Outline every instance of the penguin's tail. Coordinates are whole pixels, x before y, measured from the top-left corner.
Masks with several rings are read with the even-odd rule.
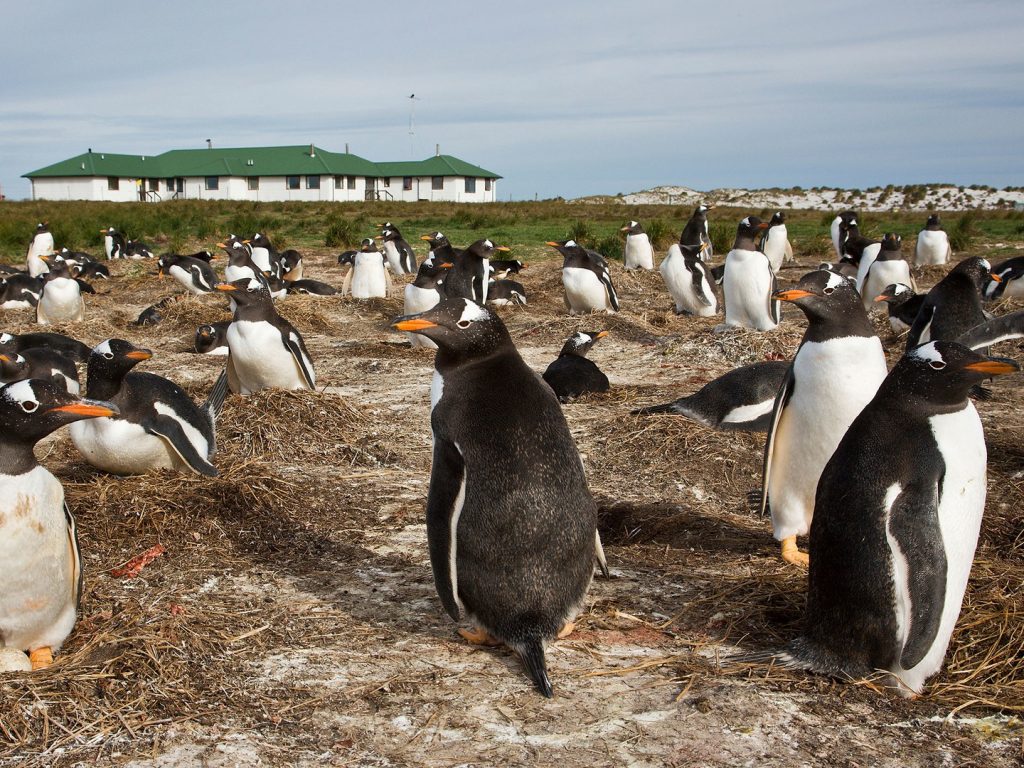
[[[674,402],[664,404],[645,407],[630,411],[632,415],[646,415],[662,413],[672,413],[676,411]]]
[[[843,680],[869,677],[874,671],[870,665],[860,663],[852,659],[842,659],[828,649],[822,648],[804,637],[799,637],[782,649],[757,651],[737,654],[726,659],[725,664],[742,664],[774,666],[794,670],[799,670]]]
[[[553,689],[547,673],[544,646],[542,640],[537,636],[524,641],[519,644],[518,650],[530,675],[539,691],[547,698],[553,698]]]
[[[209,416],[212,425],[214,426],[222,411],[228,392],[228,379],[226,367],[224,368],[212,388],[202,408]]]

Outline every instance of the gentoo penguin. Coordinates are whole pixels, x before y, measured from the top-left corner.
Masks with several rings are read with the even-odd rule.
[[[502,280],[507,278],[512,274],[517,274],[528,267],[528,264],[518,260],[510,259],[502,259],[498,260],[489,260],[490,278],[493,280]]]
[[[104,250],[107,260],[126,258],[126,240],[124,234],[111,226],[99,231],[104,235]]]
[[[80,261],[72,267],[72,275],[78,279],[102,279],[106,280],[110,279],[110,271],[106,264],[90,259],[88,260]]]
[[[609,380],[593,361],[589,360],[586,355],[597,341],[607,335],[607,331],[578,331],[567,339],[560,352],[558,358],[549,364],[542,377],[555,393],[561,403],[590,392],[604,392],[609,390]]]
[[[675,314],[691,314],[699,316],[714,316],[719,311],[719,299],[716,282],[709,266],[700,259],[700,253],[708,247],[705,243],[698,246],[672,244],[659,269],[668,290],[673,299]]]
[[[56,324],[81,321],[84,317],[84,304],[81,285],[72,277],[67,263],[60,259],[45,257],[49,270],[43,277],[43,289],[36,307],[37,324]]]
[[[452,264],[437,258],[428,258],[419,265],[416,277],[413,282],[406,285],[404,291],[404,314],[409,315],[421,313],[437,305],[442,299],[443,283]],[[418,333],[407,333],[412,347],[421,347],[436,349],[436,345],[428,338]],[[434,233],[444,238],[440,233]],[[448,244],[446,238],[443,244]]]
[[[833,244],[837,259],[842,259],[844,255],[843,245],[848,235],[848,231],[844,229],[844,225],[857,218],[857,214],[853,211],[847,210],[839,213],[833,220],[830,227],[831,239]]]
[[[303,259],[301,253],[294,249],[288,249],[279,253],[279,267],[282,279],[289,282],[297,281],[303,279]]]
[[[182,295],[173,295],[161,299],[141,312],[134,323],[137,326],[149,326],[158,324],[163,321],[163,316],[161,310],[182,298]]]
[[[916,290],[916,284],[911,273],[910,265],[902,256],[901,247],[902,239],[897,233],[885,233],[878,254],[866,270],[864,280],[861,288],[862,300],[865,310],[869,313],[878,306],[875,300],[888,286],[896,283],[908,285]]]
[[[268,272],[275,277],[281,277],[279,256],[268,236],[257,232],[246,241],[250,247],[252,260],[257,267],[264,272]]]
[[[219,281],[209,261],[176,254],[166,254],[157,259],[158,275],[168,274],[193,295],[199,295],[213,291],[215,286]]]
[[[298,279],[285,282],[287,293],[324,296],[332,296],[338,293],[337,289],[325,282],[309,279]]]
[[[75,339],[61,334],[41,332],[37,333],[18,334],[0,333],[0,353],[11,354],[23,352],[28,349],[39,347],[55,350],[78,363],[87,363],[91,352],[91,348]]]
[[[487,304],[498,306],[518,305],[523,306],[527,305],[527,294],[525,288],[521,283],[508,279],[490,280],[487,295]]]
[[[197,328],[194,339],[194,348],[198,354],[227,355],[228,351],[226,336],[230,321],[221,321],[215,323],[202,325]]]
[[[785,213],[778,211],[773,214],[768,224],[768,228],[764,233],[758,245],[758,249],[767,257],[774,273],[778,273],[784,261],[793,259],[792,247],[788,239],[788,233],[785,222]]]
[[[228,259],[224,271],[224,279],[226,283],[230,283],[242,280],[254,280],[263,284],[273,299],[279,298],[271,288],[268,272],[261,270],[252,259],[252,250],[250,244],[235,235],[230,235],[224,242],[218,243],[218,247],[225,249]],[[229,299],[229,305],[232,312],[236,309],[234,294],[230,294]]]
[[[37,463],[32,447],[58,428],[81,419],[113,416],[118,412],[112,404],[83,400],[46,381],[24,380],[0,388],[0,530],[0,648],[28,652],[30,663],[6,664],[0,671],[37,669],[49,666],[75,624],[82,586],[82,569],[74,519],[65,504],[63,486],[50,472]]]
[[[679,240],[679,246],[687,245],[697,247],[704,245],[704,249],[698,252],[702,260],[709,261],[713,258],[713,249],[709,232],[707,212],[714,207],[702,203],[696,207],[691,217],[682,231]]]
[[[619,230],[625,234],[625,242],[623,254],[624,268],[628,271],[639,268],[649,270],[654,270],[654,251],[648,235],[637,221],[631,221]]]
[[[382,240],[383,252],[391,271],[396,275],[411,274],[417,272],[417,266],[415,254],[409,243],[404,240],[398,228],[388,222],[381,226],[381,233],[376,239]]]
[[[943,230],[939,214],[931,214],[927,220],[925,227],[918,235],[915,252],[915,266],[919,267],[944,264],[952,258],[951,247],[947,233]]]
[[[725,303],[725,325],[760,330],[771,330],[780,322],[780,305],[772,296],[776,286],[775,276],[765,255],[756,249],[754,239],[756,234],[769,226],[755,216],[748,216],[740,221],[733,247],[726,256],[723,283]]]
[[[839,261],[834,263],[823,262],[818,265],[817,269],[832,272],[851,279],[856,282],[857,267],[852,263],[845,261]]]
[[[481,304],[486,303],[489,284],[489,261],[496,254],[510,251],[508,247],[495,245],[490,239],[480,239],[465,249],[459,250],[453,249],[451,255],[451,265],[442,287],[446,298],[466,298]],[[450,255],[445,251],[444,256]]]
[[[765,361],[751,364],[735,369],[711,381],[695,393],[666,404],[646,407],[632,411],[633,414],[645,415],[663,413],[677,413],[713,429],[726,430],[765,432],[769,430],[776,397],[790,367],[790,361]]]
[[[57,351],[46,348],[30,348],[21,353],[4,354],[0,352],[0,382],[7,383],[29,379],[39,379],[46,380],[73,395],[78,395],[80,391],[77,367],[74,361]]]
[[[619,310],[618,298],[611,280],[609,267],[603,256],[597,252],[586,249],[571,239],[563,242],[549,241],[546,244],[557,249],[563,255],[562,280],[565,292],[565,302],[570,314],[575,314],[599,311],[614,313]]]
[[[217,288],[235,297],[234,317],[227,330],[226,337],[229,349],[227,364],[228,383],[232,392],[245,395],[267,388],[298,389],[315,389],[315,376],[312,363],[301,335],[289,322],[278,314],[265,284],[253,279],[244,279],[229,283],[218,284]]]
[[[811,558],[804,632],[780,658],[784,664],[840,678],[864,678],[881,669],[889,673],[885,683],[907,697],[922,693],[926,680],[940,670],[962,603],[976,547],[986,494],[987,453],[981,421],[968,397],[969,390],[985,378],[1018,370],[1016,363],[987,358],[953,342],[938,341],[911,348],[895,366],[874,397],[853,422],[821,474],[810,535]]]
[[[991,270],[993,277],[984,287],[984,299],[989,300],[996,300],[1010,298],[1019,298],[1024,297],[1024,270],[1024,257],[1016,257],[1004,261],[994,266]]]
[[[154,255],[150,246],[143,242],[138,240],[126,239],[125,244],[124,257],[135,260],[152,259]]]
[[[215,452],[215,422],[227,392],[226,376],[222,373],[205,404],[198,407],[181,388],[167,379],[151,373],[131,371],[137,364],[152,357],[152,353],[121,339],[108,339],[95,346],[89,359],[85,393],[92,398],[101,398],[116,405],[120,415],[79,423],[70,429],[71,440],[87,462],[104,471],[120,475],[140,474],[155,469],[171,469],[217,477],[217,469],[210,463]]]
[[[17,273],[0,278],[0,309],[30,309],[36,306],[41,295],[43,284],[41,279],[24,273]]]
[[[445,235],[439,231],[435,231],[429,234],[422,235],[419,239],[428,243],[429,249],[425,262],[432,265],[437,261],[450,263],[454,263],[456,257],[459,252],[459,249],[454,248]]]
[[[841,234],[846,237],[842,244],[843,254],[841,261],[845,261],[857,266],[856,284],[858,292],[862,291],[863,284],[867,271],[877,255],[881,247],[881,242],[866,237],[860,234],[857,218],[842,222],[840,226]]]
[[[48,269],[46,262],[40,257],[51,254],[54,250],[54,241],[52,233],[48,229],[47,223],[38,223],[33,235],[28,244],[26,259],[28,274],[32,277],[36,277],[45,273]]]
[[[916,318],[908,333],[907,350],[929,340],[954,340],[967,331],[985,321],[986,317],[981,304],[981,291],[988,281],[994,279],[988,260],[977,257],[970,257],[960,262],[939,282],[927,294]]]
[[[887,303],[890,326],[894,333],[899,334],[908,331],[915,319],[925,299],[926,294],[917,294],[909,285],[898,283],[886,286],[880,294],[875,297],[876,302],[883,301]]]
[[[777,395],[765,449],[761,509],[770,508],[775,538],[782,543],[782,556],[785,561],[805,565],[808,557],[797,549],[796,537],[808,533],[814,509],[815,491],[821,471],[853,419],[871,399],[887,374],[885,353],[852,283],[846,278],[820,270],[805,275],[795,288],[774,294],[778,299],[795,303],[807,316],[808,326],[786,378]]]
[[[383,298],[387,296],[392,286],[385,256],[376,247],[373,239],[365,238],[358,251],[347,251],[338,256],[338,265],[351,264],[350,270],[346,273],[341,291],[342,295],[350,295],[356,299]]]
[[[520,357],[503,323],[494,313],[466,299],[446,299],[428,312],[395,320],[395,329],[425,334],[438,345],[431,395],[433,457],[426,515],[428,542],[436,588],[444,609],[455,622],[466,618],[477,627],[458,630],[471,643],[504,642],[521,656],[537,688],[547,697],[554,695],[545,664],[545,644],[570,632],[592,578],[595,560],[606,569],[596,525],[596,508],[588,488],[583,465],[555,394]],[[493,398],[497,390],[517,393],[515,398]]]

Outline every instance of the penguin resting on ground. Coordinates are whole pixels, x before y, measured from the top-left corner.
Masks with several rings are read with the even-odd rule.
[[[166,254],[157,259],[158,275],[170,274],[185,290],[194,295],[200,295],[213,291],[218,279],[208,260],[201,259],[175,254]]]
[[[79,396],[80,390],[77,367],[74,361],[57,351],[49,348],[30,348],[21,353],[0,353],[0,382],[7,383],[29,379],[39,379],[48,381],[72,395]]]
[[[909,330],[922,306],[926,295],[916,293],[909,285],[897,283],[889,285],[875,298],[876,302],[886,301],[888,308],[888,315],[892,332],[899,335]]]
[[[525,306],[527,302],[527,295],[525,287],[517,281],[507,279],[489,280],[487,304],[495,306],[505,306],[514,305]]]
[[[586,355],[597,341],[607,335],[608,331],[578,331],[566,340],[556,360],[549,364],[542,377],[555,393],[561,403],[587,393],[609,391],[609,380],[593,361],[589,360]]]
[[[565,302],[570,314],[604,311],[611,314],[619,311],[619,301],[611,279],[609,267],[603,256],[595,251],[585,249],[571,239],[563,242],[549,241],[546,244],[557,249],[563,255],[562,279],[565,295]]]
[[[23,273],[16,273],[0,279],[0,309],[32,309],[36,307],[41,296],[43,284],[40,278],[33,277]]]
[[[28,348],[40,347],[55,350],[78,363],[87,363],[92,349],[76,339],[61,334],[41,332],[37,333],[20,334],[0,333],[0,352],[8,354],[24,352]]]
[[[49,666],[75,624],[82,588],[82,567],[74,519],[65,503],[62,483],[36,461],[33,446],[58,428],[81,419],[115,416],[118,410],[111,404],[83,400],[46,381],[25,380],[0,387],[0,560],[0,650],[6,649],[0,671],[37,669]],[[19,658],[10,651],[29,652],[29,659]]]
[[[545,661],[545,644],[570,632],[593,575],[595,560],[606,570],[596,523],[596,507],[587,485],[583,465],[555,394],[521,358],[500,318],[485,308],[465,299],[447,299],[423,314],[400,318],[392,325],[398,330],[425,334],[438,344],[431,395],[433,454],[427,509],[427,534],[435,585],[444,609],[455,622],[466,618],[478,627],[458,631],[472,643],[505,643],[521,656],[537,688],[547,697],[554,696]],[[516,392],[515,399],[493,397],[498,390]]]
[[[221,321],[215,323],[202,325],[197,328],[194,339],[194,347],[196,352],[201,354],[222,355],[228,355],[228,348],[226,338],[227,330],[231,321]]]

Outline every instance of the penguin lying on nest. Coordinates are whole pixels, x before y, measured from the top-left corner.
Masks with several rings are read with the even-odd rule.
[[[467,299],[446,299],[428,312],[396,319],[394,329],[426,335],[438,345],[431,395],[433,458],[427,506],[427,534],[435,584],[443,607],[453,620],[470,619],[477,628],[458,630],[470,642],[481,644],[505,643],[521,656],[537,688],[547,697],[554,696],[545,661],[545,644],[570,632],[593,576],[595,559],[606,570],[596,523],[596,507],[588,488],[582,462],[556,397],[519,355],[502,321],[492,312]],[[493,398],[496,391],[516,392],[516,398]]]
[[[92,349],[76,339],[60,334],[54,333],[40,332],[36,333],[18,334],[0,333],[0,352],[8,354],[23,352],[27,349],[38,347],[52,349],[61,353],[78,363],[87,363]]]
[[[39,379],[49,381],[57,387],[77,396],[80,390],[77,367],[74,360],[53,349],[43,348],[28,348],[22,353],[0,354],[0,383],[10,383],[30,379]]]
[[[918,294],[909,285],[901,283],[894,283],[886,286],[880,294],[874,297],[874,301],[887,303],[890,326],[894,334],[900,334],[909,330],[913,323],[924,301],[926,294]]]
[[[607,377],[592,360],[587,359],[586,355],[598,340],[608,335],[608,331],[578,331],[568,338],[564,344],[557,359],[552,362],[543,373],[542,377],[555,393],[561,403],[590,392],[606,392],[609,388],[609,382]]]

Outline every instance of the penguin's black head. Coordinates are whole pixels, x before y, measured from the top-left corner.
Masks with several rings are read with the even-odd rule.
[[[0,386],[0,422],[3,426],[4,440],[32,445],[62,426],[86,418],[118,416],[118,408],[110,403],[80,398],[46,380],[28,379]]]
[[[586,250],[574,240],[570,239],[562,241],[547,241],[546,244],[556,249],[565,257],[581,255],[586,256]]]
[[[61,278],[72,278],[71,269],[69,263],[58,254],[42,255],[41,258],[47,266],[49,271],[43,276],[45,281]]]
[[[450,358],[462,359],[486,356],[505,344],[512,345],[506,328],[498,316],[485,307],[465,298],[444,299],[433,308],[422,313],[397,318],[391,325],[397,330],[422,334],[436,343],[440,352]]]
[[[939,214],[931,214],[928,218],[926,224],[926,229],[941,229],[941,220]]]
[[[852,233],[859,233],[859,227],[857,215],[851,211],[845,212],[839,215],[840,220],[839,229],[840,233],[848,235]]]
[[[712,204],[701,203],[695,208],[693,213],[692,218],[700,220],[706,218],[706,213],[714,207]]]
[[[845,224],[847,225],[852,224],[856,225],[857,213],[852,210],[845,210],[836,215],[839,220],[840,220],[841,224]]]
[[[893,307],[898,307],[914,296],[916,294],[911,287],[902,283],[895,283],[885,287],[881,294],[873,298],[875,302],[884,301]]]
[[[100,233],[112,237],[120,233],[116,228],[112,226],[108,226],[107,228],[100,230]]]
[[[620,232],[628,233],[630,235],[642,234],[645,231],[638,221],[631,221],[620,229]]]
[[[795,288],[776,292],[771,296],[775,299],[795,303],[809,318],[820,317],[833,317],[839,314],[844,314],[855,307],[860,307],[863,315],[862,304],[854,281],[840,274],[830,271],[816,270],[803,276]]]
[[[608,331],[602,330],[600,331],[579,331],[575,333],[567,339],[559,355],[572,354],[585,357],[596,341],[608,335]]]
[[[256,232],[249,240],[250,244],[260,247],[270,249],[272,248],[271,242],[267,236],[258,232]]]
[[[360,252],[367,253],[378,252],[373,238],[365,238],[361,241]]]
[[[113,338],[104,341],[93,348],[88,361],[88,377],[90,381],[96,376],[106,380],[119,380],[140,362],[150,359],[153,355],[150,350],[137,347],[125,340]]]
[[[302,260],[301,254],[293,249],[289,249],[280,255],[280,260],[281,270],[284,275],[292,271]]]
[[[49,231],[47,222],[41,222],[36,225],[35,233],[36,235],[45,233]]]
[[[771,227],[784,224],[786,219],[785,215],[782,211],[778,211],[774,213],[769,222],[769,226]]]
[[[983,290],[990,281],[1001,282],[1001,277],[992,273],[990,264],[986,259],[978,257],[970,257],[962,261],[954,267],[950,274],[954,273],[966,276],[975,283],[979,290]]]
[[[509,247],[496,245],[489,239],[480,239],[475,242],[466,249],[466,253],[481,259],[494,259],[496,253],[510,251]]]
[[[272,300],[268,286],[262,281],[252,278],[242,278],[228,283],[220,283],[215,286],[216,290],[228,293],[238,306],[272,304]]]
[[[441,231],[435,231],[421,236],[420,239],[427,242],[431,250],[434,250],[450,244],[448,239]]]
[[[891,232],[884,234],[881,244],[881,250],[892,251],[898,251],[901,249],[902,239],[900,235]]]
[[[890,375],[897,379],[899,387],[925,400],[938,405],[953,405],[965,402],[971,389],[985,379],[1019,370],[1020,366],[1012,360],[984,356],[954,341],[932,341],[909,349],[898,362]]]
[[[17,353],[0,353],[0,379],[4,382],[11,382],[25,379],[29,370],[29,366],[27,360],[21,355]]]
[[[398,230],[389,224],[385,224],[381,229],[381,233],[376,239],[387,241],[396,240],[400,238],[401,236]]]
[[[763,222],[756,216],[748,216],[740,221],[737,228],[737,239],[753,239],[757,233],[768,228],[769,224]]]
[[[0,333],[0,352],[7,354],[12,354],[20,351],[21,346],[16,335],[4,332],[5,333]]]

